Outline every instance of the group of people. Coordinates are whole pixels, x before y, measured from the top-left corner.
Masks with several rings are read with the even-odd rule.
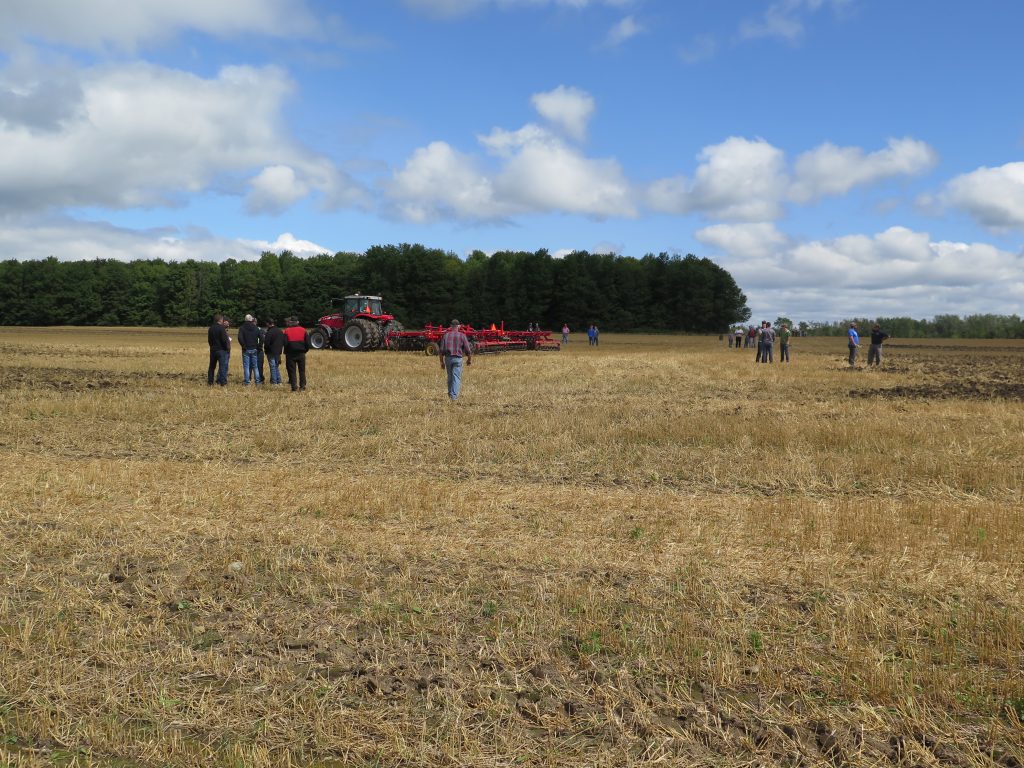
[[[592,323],[587,330],[588,344],[591,346],[599,346],[599,337],[600,333],[596,324]],[[561,332],[561,344],[569,344],[570,340],[570,327],[564,323]],[[539,324],[536,329],[540,331]]]
[[[880,325],[876,323],[872,326],[870,334],[870,343],[867,362],[868,368],[872,365],[878,366],[881,364],[882,344],[891,337],[881,329]],[[855,367],[860,345],[860,339],[856,322],[850,322],[847,334],[849,354],[848,361],[850,369]]]
[[[763,321],[756,330],[752,325],[746,332],[742,327],[738,327],[730,334],[728,339],[729,347],[738,349],[756,346],[755,363],[774,363],[774,345],[777,339],[780,343],[780,349],[779,362],[790,362],[790,344],[793,332],[786,324],[782,324],[777,332],[768,321]]]
[[[763,321],[759,328],[737,326],[728,336],[728,344],[730,348],[741,349],[756,347],[755,363],[774,363],[773,355],[775,340],[780,342],[780,362],[790,362],[790,344],[793,332],[785,323],[776,331],[768,321]],[[883,343],[891,337],[881,329],[880,325],[876,323],[871,328],[867,366],[879,366],[881,362]],[[854,369],[860,347],[860,338],[856,322],[850,322],[847,335],[849,354],[848,359],[849,367]]]
[[[305,354],[310,348],[309,334],[299,323],[296,317],[289,317],[283,329],[277,326],[274,319],[268,318],[261,326],[253,315],[247,314],[237,333],[237,342],[242,352],[243,386],[257,386],[266,383],[265,364],[269,365],[270,385],[282,385],[281,368],[281,355],[284,354],[288,380],[291,391],[304,391],[307,387]],[[229,333],[230,321],[218,312],[207,330],[210,353],[208,372],[208,385],[227,386],[232,339]]]

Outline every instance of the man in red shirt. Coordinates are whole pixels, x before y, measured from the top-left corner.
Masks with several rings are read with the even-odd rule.
[[[442,368],[447,371],[447,379],[448,395],[451,401],[457,400],[461,389],[461,379],[464,360],[467,366],[471,364],[472,354],[472,347],[467,337],[460,329],[460,323],[457,319],[453,319],[448,330],[442,337],[439,347],[439,354]]]
[[[286,359],[288,381],[293,392],[306,389],[306,374],[305,361],[306,353],[310,348],[310,341],[308,332],[299,324],[294,316],[287,319],[287,326],[284,330],[285,343],[284,348]]]

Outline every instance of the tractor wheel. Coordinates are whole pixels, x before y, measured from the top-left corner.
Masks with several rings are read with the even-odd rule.
[[[383,328],[383,335],[386,337],[388,333],[394,332],[399,333],[404,331],[404,327],[400,322],[393,320],[385,324]]]
[[[372,332],[376,326],[365,319],[360,318],[356,318],[347,322],[343,331],[343,340],[344,348],[349,351],[357,351],[367,349],[367,344],[372,342],[377,335]]]
[[[428,342],[424,349],[426,355],[431,356],[435,356],[438,354],[439,350],[438,344],[435,342]]]
[[[313,349],[324,349],[327,345],[327,337],[321,328],[317,328],[310,331],[309,335],[310,345]]]

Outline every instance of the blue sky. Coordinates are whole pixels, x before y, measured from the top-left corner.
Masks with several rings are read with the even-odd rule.
[[[75,0],[6,0],[0,10],[0,244],[5,258],[252,259],[265,250],[310,253],[363,250],[377,243],[417,242],[457,252],[547,248],[556,255],[576,249],[636,256],[664,251],[710,257],[734,273],[757,318],[832,319],[855,315],[1020,312],[1024,291],[1024,102],[1016,52],[1024,7],[1016,2],[933,0],[383,0],[359,3],[322,0]]]

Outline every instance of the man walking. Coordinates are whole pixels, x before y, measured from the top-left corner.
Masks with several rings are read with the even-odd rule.
[[[460,329],[460,322],[456,319],[452,319],[449,330],[442,337],[439,348],[442,368],[446,370],[447,376],[447,392],[451,401],[456,401],[460,394],[463,365],[465,359],[465,365],[471,365],[472,355],[472,348],[467,336]]]
[[[250,376],[254,384],[262,384],[262,378],[259,373],[258,365],[259,331],[255,322],[255,318],[250,314],[246,314],[244,323],[238,329],[238,341],[242,351],[243,375],[243,385],[250,385]]]
[[[306,377],[306,353],[310,348],[310,341],[308,332],[298,323],[298,319],[293,316],[286,319],[287,327],[283,330],[288,380],[292,391],[305,391],[307,382]]]
[[[871,339],[867,362],[869,368],[874,361],[875,367],[880,366],[882,345],[890,336],[883,332],[879,324],[876,323],[871,330]]]
[[[850,322],[848,332],[848,341],[849,355],[848,362],[851,369],[855,367],[856,360],[859,347],[859,335],[857,331],[857,324],[854,322]]]
[[[216,378],[217,385],[226,386],[227,382],[230,347],[230,340],[221,313],[213,316],[213,322],[208,329],[208,340],[210,352],[208,374],[208,385],[213,386],[215,379],[215,369],[219,366]]]
[[[267,326],[264,339],[264,351],[269,368],[271,385],[282,385],[282,380],[280,370],[280,358],[285,346],[285,336],[283,330],[276,326],[274,318],[268,318],[266,322]]]

